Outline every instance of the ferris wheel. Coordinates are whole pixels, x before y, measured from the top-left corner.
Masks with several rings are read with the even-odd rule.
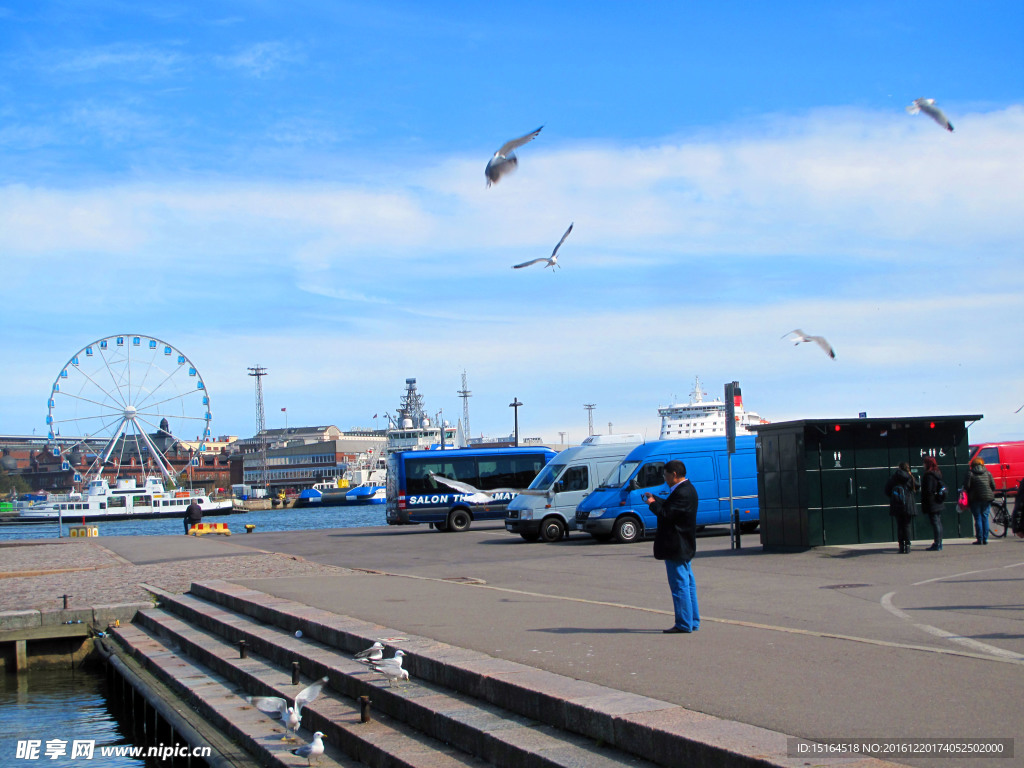
[[[209,393],[195,365],[175,347],[156,338],[135,334],[104,337],[82,348],[67,361],[54,381],[48,402],[47,427],[55,456],[62,456],[64,469],[88,463],[87,476],[99,477],[105,466],[136,467],[140,470],[157,470],[169,481],[177,475],[167,453],[190,456],[204,451],[211,435],[211,416]],[[190,458],[188,463],[197,464],[199,458]]]

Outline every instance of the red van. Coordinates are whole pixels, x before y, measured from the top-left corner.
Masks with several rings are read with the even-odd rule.
[[[983,443],[973,447],[970,460],[979,457],[984,461],[986,467],[994,478],[997,493],[1005,491],[1010,495],[1014,495],[1019,484],[1024,476],[1024,441],[1010,441],[995,443]]]

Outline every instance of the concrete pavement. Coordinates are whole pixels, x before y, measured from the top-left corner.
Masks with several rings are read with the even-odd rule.
[[[977,548],[966,540],[949,542],[942,553],[923,552],[923,543],[909,555],[899,556],[892,545],[818,549],[800,553],[764,553],[751,536],[741,552],[730,551],[725,536],[701,536],[695,566],[704,621],[700,632],[687,636],[661,634],[671,623],[671,607],[663,567],[650,556],[651,544],[601,545],[580,534],[558,544],[528,544],[494,524],[476,524],[466,533],[439,533],[422,527],[345,529],[243,535],[211,542],[175,537],[105,538],[103,545],[133,563],[219,557],[256,550],[291,554],[326,567],[310,576],[234,579],[272,594],[609,687],[669,701],[694,710],[807,738],[1013,737],[1014,719],[993,714],[1016,712],[1024,680],[1024,615],[1020,588],[1024,575],[1024,541],[1010,538]],[[948,758],[897,759],[911,765],[952,766]],[[970,766],[1009,765],[1006,759],[974,758]]]

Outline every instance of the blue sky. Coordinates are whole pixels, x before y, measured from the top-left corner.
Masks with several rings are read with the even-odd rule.
[[[507,434],[511,429],[510,401],[519,397],[522,432],[554,441],[563,430],[575,441],[586,435],[586,403],[596,403],[595,425],[657,436],[657,406],[686,398],[698,374],[711,395],[739,379],[747,405],[769,419],[983,413],[971,438],[1024,437],[1024,400],[1022,248],[1024,241],[1024,9],[1020,2],[682,3],[519,3],[513,8],[474,3],[170,2],[0,2],[0,247],[4,316],[0,433],[43,432],[49,388],[65,362],[88,343],[120,332],[170,341],[198,366],[210,392],[214,433],[251,435],[255,422],[250,365],[263,364],[268,426],[319,423],[371,427],[373,414],[394,411],[406,377],[417,377],[428,409],[457,419],[462,370],[469,376],[472,433]],[[498,145],[543,124],[539,138],[519,151],[520,169],[487,190],[482,169]],[[953,134],[903,108],[917,97],[934,97],[957,128]],[[830,338],[838,359],[779,339],[796,326]],[[572,221],[558,271],[510,266],[548,253]]]

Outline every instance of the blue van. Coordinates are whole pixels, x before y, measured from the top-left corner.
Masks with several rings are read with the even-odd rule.
[[[520,447],[402,451],[391,454],[387,461],[386,496],[386,520],[389,525],[428,523],[440,531],[463,531],[469,528],[473,520],[504,519],[508,502],[517,495],[515,490],[504,491],[481,503],[472,491],[461,491],[444,484],[436,475],[485,493],[494,489],[525,489],[557,452],[545,447]]]
[[[640,494],[649,492],[663,498],[669,493],[663,477],[664,463],[677,458],[686,464],[688,480],[693,483],[699,498],[697,525],[729,524],[729,476],[726,437],[715,437],[657,441],[638,446],[629,453],[605,482],[576,507],[576,526],[600,541],[632,542],[645,537],[653,537],[658,522],[642,499]],[[754,435],[737,435],[732,464],[734,506],[740,511],[741,530],[749,531],[757,528],[759,518],[755,442]]]

